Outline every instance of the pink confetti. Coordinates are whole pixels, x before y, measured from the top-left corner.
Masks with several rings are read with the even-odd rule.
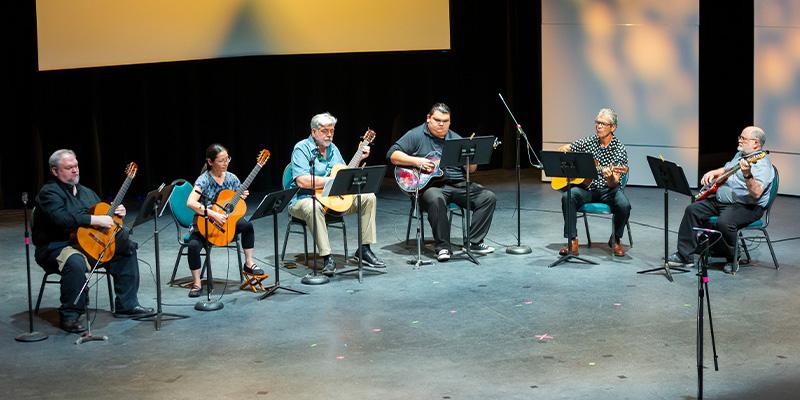
[[[339,355],[341,356],[337,356],[336,359],[339,360],[344,360],[345,358],[346,357]]]
[[[376,333],[377,333],[382,331],[383,330],[379,328],[375,328],[371,330]]]
[[[615,303],[612,305],[616,308],[619,308],[623,305],[620,303]]]
[[[525,299],[524,304],[528,305],[533,303],[533,301],[531,300],[526,300]]]
[[[546,332],[545,334],[539,335],[534,335],[535,338],[540,342],[544,342],[548,340],[554,339],[554,337],[549,335]]]
[[[457,313],[457,310],[454,309],[449,311],[451,312],[449,313],[453,314]]]

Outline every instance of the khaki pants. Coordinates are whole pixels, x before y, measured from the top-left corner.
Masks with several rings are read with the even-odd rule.
[[[305,198],[298,201],[289,208],[289,214],[294,217],[304,220],[307,226],[316,237],[318,251],[320,256],[328,256],[331,252],[330,245],[325,217],[321,204],[317,202],[316,221],[317,232],[313,232],[312,202],[312,198]],[[366,194],[361,196],[361,228],[362,244],[371,244],[376,242],[376,227],[375,223],[376,205],[376,198],[374,194]],[[357,212],[357,199],[354,199],[353,206],[344,213],[346,214],[352,214]]]

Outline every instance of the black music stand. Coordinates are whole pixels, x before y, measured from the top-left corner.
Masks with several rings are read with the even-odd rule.
[[[333,182],[324,189],[323,196],[355,195],[357,207],[358,249],[358,267],[335,272],[341,274],[353,272],[357,272],[359,284],[362,282],[363,270],[384,275],[385,271],[363,266],[362,242],[361,227],[361,194],[376,193],[379,191],[381,182],[386,172],[386,166],[382,165],[359,168],[352,168],[339,170]]]
[[[668,192],[672,191],[692,197],[692,194],[684,172],[680,166],[672,162],[655,157],[647,156],[647,160],[657,186],[664,189],[664,259],[662,267],[639,271],[636,273],[640,274],[664,270],[667,278],[670,282],[674,282],[668,262],[669,253],[668,236],[669,232],[668,217]],[[673,271],[688,272],[685,268],[672,267]]]
[[[285,290],[299,294],[306,294],[308,293],[290,288],[281,286],[279,277],[280,263],[278,248],[278,223],[277,219],[278,213],[282,212],[300,188],[296,187],[271,193],[264,197],[257,207],[255,212],[250,216],[249,221],[251,222],[260,218],[273,215],[273,232],[275,257],[274,266],[274,284],[266,290],[264,294],[259,297],[259,301],[265,299],[276,292],[279,288]]]
[[[561,177],[567,179],[567,207],[572,207],[572,196],[571,192],[572,184],[572,180],[577,178],[592,179],[597,178],[597,170],[592,153],[549,151],[542,151],[542,161],[545,173],[550,177]],[[568,237],[566,244],[569,254],[562,256],[547,267],[553,267],[561,263],[575,259],[590,264],[597,265],[598,263],[578,256],[571,253],[571,243],[574,237]],[[577,210],[567,209],[567,221],[564,222],[570,228],[576,225],[577,217]]]
[[[159,188],[149,192],[146,197],[134,222],[131,227],[131,236],[134,228],[153,219],[153,238],[154,242],[155,256],[157,306],[155,314],[139,316],[132,319],[143,321],[152,320],[155,326],[155,330],[160,330],[162,320],[172,320],[189,318],[185,315],[166,313],[162,313],[162,300],[160,266],[160,257],[159,240],[158,219],[161,215],[169,202],[169,198],[175,185],[165,185],[162,183]]]
[[[464,243],[464,253],[468,259],[477,265],[480,264],[470,251],[471,243],[471,217],[470,206],[471,196],[470,189],[471,183],[470,178],[469,165],[474,164],[481,165],[490,163],[495,136],[480,136],[466,138],[446,140],[442,150],[442,157],[439,168],[454,167],[461,167],[466,165],[466,193],[467,203],[465,208],[464,217],[466,218],[467,232],[466,243]]]

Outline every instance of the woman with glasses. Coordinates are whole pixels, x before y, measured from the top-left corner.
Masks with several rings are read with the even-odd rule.
[[[223,227],[227,220],[226,215],[209,208],[206,212],[206,205],[214,201],[222,190],[238,190],[240,183],[239,177],[227,170],[231,160],[226,148],[219,144],[212,144],[206,150],[206,159],[200,175],[194,183],[194,191],[190,194],[186,206],[202,216],[208,213],[209,220]],[[188,262],[192,276],[192,285],[188,297],[199,297],[202,293],[200,270],[201,266],[200,253],[206,244],[205,238],[195,229],[190,236],[188,247]],[[236,222],[236,231],[240,236],[245,258],[244,272],[255,275],[263,275],[264,271],[254,263],[253,257],[254,247],[254,229],[251,223],[242,218]],[[242,194],[242,200],[246,199],[249,193],[246,189]]]

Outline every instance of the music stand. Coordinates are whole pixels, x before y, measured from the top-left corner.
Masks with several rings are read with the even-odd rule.
[[[572,185],[572,180],[577,178],[592,179],[597,178],[597,170],[592,153],[549,151],[542,151],[542,163],[546,174],[550,177],[562,177],[567,179],[567,208],[566,213],[567,219],[565,222],[569,228],[576,226],[577,216],[577,211],[572,209],[572,195],[571,191]],[[553,267],[561,263],[575,259],[590,264],[597,265],[598,263],[578,256],[571,253],[571,243],[574,237],[567,237],[567,247],[568,253],[549,265],[548,267]]]
[[[386,165],[379,165],[360,168],[351,168],[339,170],[333,182],[326,186],[323,195],[328,196],[355,195],[357,207],[358,249],[358,267],[336,272],[336,274],[341,274],[353,272],[358,272],[358,282],[362,283],[363,271],[364,270],[384,275],[385,271],[363,266],[363,258],[361,226],[361,194],[376,193],[379,191],[381,182],[386,172]]]
[[[278,222],[277,218],[278,214],[283,211],[290,201],[300,188],[295,187],[271,193],[265,196],[259,204],[254,212],[250,217],[248,221],[253,221],[271,215],[273,216],[273,232],[275,257],[274,266],[274,284],[266,290],[264,294],[259,297],[259,301],[265,299],[276,292],[279,288],[285,290],[299,294],[306,294],[308,293],[282,286],[280,284],[279,272],[280,262],[278,250]]]
[[[466,195],[467,201],[465,215],[467,228],[466,243],[464,243],[465,254],[469,260],[478,265],[480,264],[471,253],[471,220],[470,205],[471,197],[470,188],[471,184],[470,177],[469,165],[474,164],[481,165],[490,163],[495,136],[481,136],[465,138],[446,140],[442,150],[442,157],[439,168],[452,167],[461,167],[466,165]]]
[[[680,166],[672,162],[655,157],[647,156],[647,160],[657,186],[664,189],[664,259],[662,267],[639,271],[636,273],[640,274],[664,270],[667,278],[670,282],[674,282],[668,262],[669,253],[668,238],[669,231],[668,218],[668,192],[672,191],[692,197],[692,194],[684,172]],[[673,271],[688,272],[685,268],[672,267]]]
[[[131,227],[131,236],[134,228],[153,219],[153,235],[155,254],[157,308],[154,314],[139,316],[132,319],[141,321],[154,320],[155,330],[160,330],[162,320],[172,320],[189,318],[185,315],[166,313],[162,313],[162,300],[160,266],[160,258],[159,239],[158,220],[169,201],[174,185],[165,185],[162,183],[159,188],[149,192],[146,197],[134,222]]]

